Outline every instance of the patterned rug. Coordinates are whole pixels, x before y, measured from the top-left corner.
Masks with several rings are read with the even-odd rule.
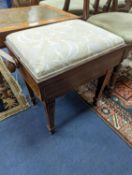
[[[30,106],[29,105],[26,100],[24,96],[22,95],[22,91],[18,84],[13,77],[6,67],[1,57],[0,58],[0,121],[7,118],[8,117],[26,109]]]
[[[132,146],[132,68],[128,67],[122,67],[122,68],[119,75],[118,80],[112,94],[111,98],[107,98],[104,96],[101,97],[98,102],[96,107],[94,109],[97,113],[100,118],[102,119],[128,143],[131,148]],[[78,90],[79,95],[86,101],[89,103],[93,102],[93,98],[96,90],[96,87],[97,81],[93,81],[89,83],[80,87]]]

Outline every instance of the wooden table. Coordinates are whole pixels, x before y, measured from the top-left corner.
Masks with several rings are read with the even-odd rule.
[[[5,47],[4,41],[6,36],[11,33],[25,29],[28,29],[33,27],[37,27],[43,25],[59,22],[67,20],[75,19],[79,18],[79,17],[61,10],[47,5],[43,5],[39,6],[40,5],[36,6],[24,7],[19,8],[3,9],[0,10],[0,47]]]

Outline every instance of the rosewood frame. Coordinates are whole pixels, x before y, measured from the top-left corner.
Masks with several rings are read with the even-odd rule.
[[[111,78],[114,68],[118,66],[121,62],[123,58],[124,52],[124,47],[117,49],[105,55],[99,57],[95,59],[94,60],[78,66],[61,74],[47,80],[37,83],[25,66],[16,58],[12,51],[8,48],[11,54],[15,59],[17,65],[26,83],[29,90],[30,94],[33,99],[33,103],[35,103],[35,98],[33,97],[37,96],[44,104],[46,110],[48,121],[48,128],[49,132],[53,134],[55,131],[55,99],[59,96],[63,95],[68,91],[75,89],[91,80],[99,78],[99,81],[94,103],[101,96],[103,91],[105,87],[109,85],[109,82]],[[114,78],[113,81],[114,83]]]

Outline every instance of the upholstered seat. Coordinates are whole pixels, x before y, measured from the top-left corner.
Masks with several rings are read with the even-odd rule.
[[[100,56],[111,52],[121,46],[125,44],[124,43],[123,39],[113,34],[95,26],[89,23],[79,20],[70,20],[72,21],[67,21],[46,26],[35,28],[14,33],[7,36],[6,41],[7,45],[26,67],[36,80],[38,82],[42,81],[55,76],[73,68],[90,61]]]
[[[78,15],[82,14],[83,6],[83,0],[72,0],[70,4],[70,12],[74,13]],[[56,8],[63,9],[64,4],[65,0],[47,0],[43,1],[40,1],[40,5],[44,5],[45,4],[56,7]],[[92,6],[90,4],[90,11],[93,11],[94,10]]]
[[[132,13],[132,7],[129,12]]]
[[[89,18],[88,21],[89,22],[96,25],[97,26],[98,26],[119,36],[122,37],[127,44],[132,44],[132,14],[130,13],[114,12],[110,12],[112,13],[107,13],[95,15]]]

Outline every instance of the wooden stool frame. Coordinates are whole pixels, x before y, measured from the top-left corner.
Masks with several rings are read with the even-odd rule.
[[[99,57],[95,59],[94,60],[78,66],[61,74],[47,80],[37,83],[25,66],[18,60],[21,60],[17,58],[10,49],[11,48],[8,48],[11,54],[15,59],[16,64],[20,71],[26,83],[29,90],[30,94],[33,99],[33,103],[35,103],[34,96],[34,95],[38,97],[44,104],[47,113],[48,121],[48,129],[50,133],[54,133],[55,131],[55,100],[58,96],[62,96],[63,95],[67,92],[71,90],[73,90],[91,80],[93,80],[99,78],[99,82],[97,87],[98,87],[96,92],[95,101],[101,96],[103,91],[106,86],[108,86],[113,72],[113,69],[119,65],[122,61],[124,53],[124,47],[117,49],[105,55]]]

